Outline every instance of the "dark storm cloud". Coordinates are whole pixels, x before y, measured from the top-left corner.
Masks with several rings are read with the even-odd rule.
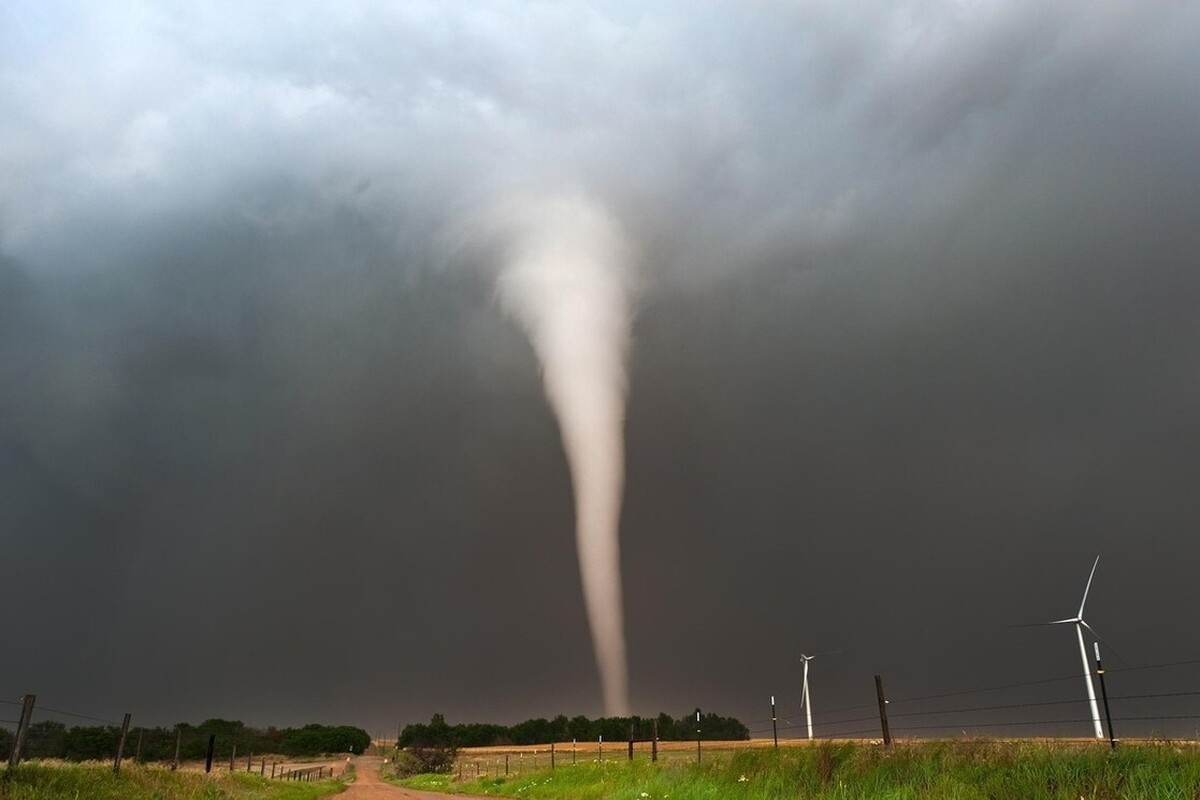
[[[708,705],[753,719],[756,701],[794,685],[799,651],[845,647],[817,702],[854,705],[879,669],[912,691],[1074,671],[1072,644],[1051,632],[1009,633],[1003,624],[1069,614],[1093,553],[1102,552],[1093,620],[1138,663],[1195,656],[1170,633],[1186,619],[1196,516],[1196,274],[1200,114],[1195,11],[1184,4],[703,4],[684,11],[671,4],[299,5],[192,9],[16,4],[0,12],[0,459],[6,607],[22,606],[13,628],[36,655],[0,670],[0,686],[110,717],[126,705],[160,721],[218,715],[284,723],[316,717],[381,725],[431,714],[500,719],[599,710],[573,550],[570,481],[529,348],[493,304],[490,269],[445,246],[466,217],[512,189],[580,187],[608,204],[642,253],[627,435],[629,465],[623,535],[634,704],[642,711]]]

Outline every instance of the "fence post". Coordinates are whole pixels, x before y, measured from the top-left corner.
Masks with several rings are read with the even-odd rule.
[[[140,756],[142,747],[144,728],[139,725],[134,759],[135,763],[140,763]]]
[[[25,735],[29,726],[36,698],[34,694],[25,694],[23,698],[22,710],[19,720],[17,732],[13,742],[12,749],[9,758],[9,767],[15,767],[19,762],[21,749]]]
[[[628,751],[628,760],[632,761],[634,757],[634,727],[631,721],[629,728]]]
[[[771,710],[772,718],[771,716],[773,734],[774,748],[778,750],[777,718],[775,696],[771,696]]]
[[[253,752],[251,751],[247,758],[247,772],[250,772],[252,769],[252,764]]]
[[[653,721],[652,736],[651,761],[656,763],[657,759],[657,752],[658,732],[657,717],[655,717]]]
[[[233,744],[231,750],[229,771],[232,772],[235,770],[235,762],[237,750],[236,749],[236,744]]]
[[[125,713],[123,719],[119,740],[116,756],[115,757],[113,770],[114,774],[119,774],[121,763],[123,756],[123,750],[126,738],[131,717],[131,713]]]
[[[175,772],[178,768],[180,759],[181,737],[182,730],[177,725],[176,732],[176,740],[174,753],[174,757],[172,763],[171,770]]]
[[[265,770],[266,764],[265,757],[261,758],[260,771],[260,777],[265,775]]]
[[[270,777],[272,780],[275,779],[276,766],[276,762],[273,760],[271,763],[271,775]]]
[[[556,764],[555,753],[555,743],[551,741],[550,750],[550,766],[552,770],[555,769]]]
[[[696,730],[697,736],[697,763],[701,763],[701,711],[698,707],[696,710],[696,722],[697,726]]]
[[[504,774],[507,776],[509,775],[509,755],[510,754],[506,753],[504,758],[505,768]]]
[[[888,702],[885,697],[882,685],[882,680],[880,675],[875,675],[875,682],[880,719],[883,737],[885,746],[891,747],[892,740],[888,723],[886,710],[886,706]]]
[[[1113,729],[1108,697],[1105,684],[1105,671],[1102,665],[1100,654],[1099,642],[1093,642],[1096,661],[1096,672],[1098,676],[1103,700],[1108,730],[1111,747],[1114,751],[1117,747],[1117,740]]]
[[[205,770],[206,774],[211,772],[215,746],[215,734],[210,734],[207,750]]]

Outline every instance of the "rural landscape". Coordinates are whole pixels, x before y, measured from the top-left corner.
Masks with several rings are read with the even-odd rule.
[[[902,800],[1200,800],[1200,658],[1195,590],[1200,551],[1200,4],[1064,0],[494,0],[4,1],[0,19],[0,800],[429,800],[443,796],[608,800]]]

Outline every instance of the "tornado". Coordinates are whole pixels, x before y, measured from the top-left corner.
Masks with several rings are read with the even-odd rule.
[[[557,419],[572,481],[575,510],[575,532],[582,587],[607,716],[629,716],[628,679],[620,565],[619,524],[624,478],[623,430],[627,392],[627,367],[631,322],[630,248],[618,222],[600,203],[581,195],[560,195],[504,204],[500,213],[506,233],[506,245],[497,285],[500,301],[525,331],[540,364],[546,397]]]

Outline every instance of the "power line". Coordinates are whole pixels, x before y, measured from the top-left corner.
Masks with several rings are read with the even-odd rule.
[[[37,707],[37,712],[56,714],[64,716],[98,722],[116,726],[121,724],[113,720],[100,718],[69,712],[57,710],[42,706]]]

